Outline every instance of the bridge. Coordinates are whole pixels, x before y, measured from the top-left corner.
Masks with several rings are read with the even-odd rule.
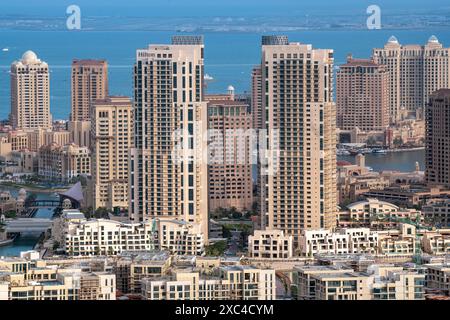
[[[60,206],[60,201],[58,200],[35,200],[26,204],[27,206],[27,208],[31,209],[46,208],[55,207],[55,208]]]
[[[4,228],[7,233],[22,233],[26,232],[35,233],[40,233],[44,232],[49,229],[52,225],[52,221],[50,219],[34,218],[19,218],[17,219],[6,219],[4,223]]]

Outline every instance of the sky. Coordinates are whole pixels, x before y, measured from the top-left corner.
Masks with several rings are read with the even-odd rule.
[[[383,9],[389,12],[401,12],[434,11],[445,9],[450,9],[450,2],[446,0],[318,0],[311,1],[293,0],[161,0],[38,0],[27,0],[27,4],[11,2],[0,4],[0,15],[4,14],[43,15],[53,16],[57,15],[71,4],[79,5],[84,14],[92,16],[118,15],[135,16],[170,16],[174,17],[191,16],[209,16],[238,15],[242,16],[261,15],[299,15],[307,13],[340,14],[349,14],[353,11],[359,11],[373,4],[379,5]]]

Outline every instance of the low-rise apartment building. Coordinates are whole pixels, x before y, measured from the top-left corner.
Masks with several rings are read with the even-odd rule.
[[[444,199],[446,200],[437,201],[433,203],[428,204],[422,207],[424,218],[425,221],[430,223],[434,225],[439,225],[442,227],[450,227],[450,199]]]
[[[371,230],[368,228],[345,228],[334,231],[330,230],[304,230],[300,239],[299,247],[300,255],[312,257],[317,254],[353,254],[364,253],[378,255],[414,255],[416,247],[416,233],[414,225],[404,224],[399,224],[397,229],[378,231]]]
[[[201,225],[179,220],[170,220],[158,219],[156,224],[158,232],[157,237],[160,250],[167,250],[173,254],[184,255],[202,255],[205,248],[205,236],[202,232]]]
[[[398,267],[391,265],[373,265],[368,268],[367,272],[355,272],[351,268],[344,266],[301,266],[295,267],[293,272],[294,284],[297,290],[297,299],[302,300],[424,300],[425,275],[415,271],[404,270],[403,267]]]
[[[5,258],[0,260],[0,299],[9,300],[115,300],[116,296],[115,275],[104,272],[85,272],[80,268],[76,266],[63,267],[57,266],[49,266],[44,260],[35,260],[24,258]]]
[[[167,252],[161,251],[156,251],[152,252],[125,252],[120,255],[113,264],[113,271],[116,275],[117,289],[121,294],[141,294],[141,281],[144,279],[155,279],[166,276],[172,263],[172,258]]]
[[[382,255],[411,256],[416,253],[416,245],[421,245],[416,243],[416,229],[413,225],[407,224],[400,224],[398,229],[382,231],[378,231],[378,254]]]
[[[426,276],[426,284],[427,288],[440,290],[450,296],[450,264],[426,264],[427,269]]]
[[[312,256],[316,254],[338,254],[361,253],[376,253],[378,242],[378,234],[368,228],[345,228],[333,233],[331,230],[304,230],[300,239],[299,249],[302,256]]]
[[[423,251],[429,254],[434,255],[446,255],[450,254],[450,229],[443,229],[424,233],[422,237],[422,245]]]
[[[425,274],[421,274],[417,272],[413,271],[404,270],[403,267],[397,267],[390,265],[374,265],[368,268],[367,273],[371,275],[371,290],[372,300],[424,300],[425,282]]]
[[[298,266],[294,267],[293,274],[293,284],[296,288],[297,295],[297,299],[302,300],[316,300],[316,277],[322,275],[328,274],[349,273],[353,272],[353,269],[347,267],[333,266],[306,265],[304,266]]]
[[[253,235],[248,237],[248,244],[249,256],[253,258],[268,259],[285,259],[293,257],[293,236],[285,235],[283,231],[279,230],[255,230]]]
[[[69,256],[117,255],[125,251],[162,250],[166,250],[173,254],[182,255],[202,255],[204,251],[204,236],[201,232],[199,225],[182,221],[156,219],[149,221],[136,223],[130,222],[122,222],[104,219],[85,219],[82,214],[73,210],[65,210],[59,219],[54,223],[53,232],[56,241],[62,243],[62,248]]]
[[[401,208],[391,203],[379,200],[375,198],[368,198],[368,199],[347,205],[346,210],[339,212],[338,217],[338,225],[347,224],[356,224],[370,227],[380,225],[393,225],[401,219],[408,219],[420,222],[422,219],[421,212],[417,210]]]
[[[123,223],[115,221],[102,219],[94,219],[90,220],[85,220],[78,223],[69,223],[67,227],[63,247],[64,251],[71,256],[117,255],[123,251],[134,251],[151,250],[155,249],[154,233],[151,223]]]
[[[176,272],[174,277],[157,280],[145,279],[142,282],[142,294],[144,299],[151,300],[274,300],[276,297],[275,270],[258,269],[250,266],[224,266],[219,269],[216,275],[208,276],[200,274],[198,271],[188,270],[180,270]]]

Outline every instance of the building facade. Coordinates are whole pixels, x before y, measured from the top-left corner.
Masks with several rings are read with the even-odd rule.
[[[253,235],[249,236],[248,241],[248,245],[249,257],[257,259],[287,259],[292,258],[294,254],[293,245],[293,237],[284,235],[284,231],[274,230],[255,230]]]
[[[72,121],[90,121],[91,111],[93,101],[97,99],[105,99],[108,94],[108,66],[106,61],[102,60],[73,60],[72,65],[71,77],[72,83],[71,99],[72,105],[70,119]]]
[[[129,199],[128,195],[129,189],[128,183],[129,175],[129,151],[133,146],[133,124],[132,105],[130,99],[126,97],[109,97],[102,100],[96,100],[93,102],[91,119],[92,163],[92,174],[94,194],[93,197],[94,209],[101,207],[105,207],[112,211],[115,208],[128,208]]]
[[[138,50],[134,73],[135,77],[134,88],[134,126],[135,148],[131,150],[130,197],[129,215],[132,220],[141,221],[156,217],[182,220],[201,225],[206,243],[208,235],[208,187],[207,162],[203,157],[207,155],[207,141],[203,138],[207,130],[207,104],[203,100],[204,51],[203,38],[195,36],[174,36],[170,45],[151,45],[146,49]]]
[[[303,229],[330,228],[336,224],[336,137],[335,133],[336,115],[333,100],[333,51],[313,49],[311,45],[287,42],[285,37],[263,37],[262,54],[262,91],[263,113],[267,115],[264,127],[267,131],[267,152],[260,150],[266,154],[268,166],[261,166],[260,196],[265,200],[261,205],[262,223],[266,228],[283,230],[287,235],[293,235],[296,244]]]
[[[23,258],[7,258],[0,260],[0,300],[116,300],[116,294],[115,275],[104,272],[84,272],[80,267],[72,266],[65,267],[59,266],[49,265],[43,260],[38,260]]]
[[[51,144],[40,148],[38,154],[38,175],[51,180],[59,180],[68,181],[75,177],[84,176],[90,176],[91,172],[91,161],[89,148],[84,147],[80,147],[74,144],[70,144],[63,146],[53,143]]]
[[[33,51],[26,51],[23,55],[21,60],[13,62],[10,73],[11,81],[11,110],[10,119],[14,128],[27,129],[48,128],[52,128],[52,120],[50,112],[50,76],[48,64],[39,59]]]
[[[139,252],[156,250],[165,250],[173,254],[199,256],[204,253],[204,238],[199,225],[190,224],[184,221],[156,219],[142,223],[122,222],[104,219],[85,219],[82,214],[67,211],[62,216],[60,220],[54,223],[53,232],[62,245],[62,250],[70,256],[94,256],[105,255],[112,256],[121,254],[125,252]]]
[[[390,76],[390,116],[392,124],[399,121],[403,112],[415,114],[416,109],[423,109],[427,103],[430,95],[435,91],[442,88],[450,88],[450,48],[444,48],[435,36],[431,36],[426,45],[401,45],[395,37],[391,37],[384,47],[373,49],[373,58],[375,62],[386,66]]]
[[[337,127],[342,130],[351,130],[356,127],[365,132],[376,131],[384,131],[389,125],[389,74],[385,66],[377,64],[368,59],[355,59],[349,56],[346,64],[339,66],[339,70],[336,75],[336,89]]]
[[[430,101],[426,109],[426,157],[425,161],[426,165],[426,179],[429,184],[434,185],[442,185],[450,187],[450,167],[448,159],[450,158],[450,134],[449,130],[450,118],[450,89],[441,89],[430,95]]]
[[[231,266],[229,267],[221,267],[218,275],[211,277],[203,277],[199,272],[191,271],[182,271],[176,272],[174,277],[160,280],[144,279],[142,283],[142,294],[145,300],[273,300],[276,298],[275,277],[275,271],[255,268],[246,266]]]
[[[238,211],[252,210],[253,195],[251,145],[253,137],[252,126],[252,117],[248,110],[250,106],[245,103],[237,101],[217,100],[208,103],[208,134],[211,142],[208,147],[209,160],[208,165],[209,199],[209,210],[212,211],[219,208],[228,208],[235,207]]]

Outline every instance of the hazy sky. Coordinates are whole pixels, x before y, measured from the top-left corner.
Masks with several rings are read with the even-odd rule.
[[[53,15],[58,14],[71,4],[79,5],[86,15],[107,15],[162,16],[176,16],[199,15],[205,16],[238,15],[242,16],[267,14],[265,15],[280,14],[299,15],[303,13],[319,13],[330,14],[334,12],[338,14],[350,14],[354,11],[360,11],[372,4],[378,5],[389,13],[398,11],[411,12],[427,10],[432,11],[446,9],[450,9],[449,0],[323,0],[305,1],[301,0],[27,0],[26,6],[22,2],[0,4],[0,14],[24,14]]]

